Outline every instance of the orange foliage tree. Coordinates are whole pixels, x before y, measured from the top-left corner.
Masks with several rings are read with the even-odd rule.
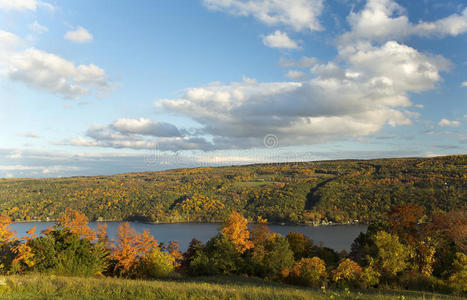
[[[153,250],[159,248],[159,245],[152,235],[146,230],[139,234],[132,228],[128,222],[124,222],[118,229],[118,244],[114,246],[114,248],[111,254],[111,258],[116,262],[113,270],[114,274],[118,274],[124,276],[131,276],[139,261],[147,255]]]
[[[30,241],[36,238],[38,236],[35,234],[36,226],[35,226],[26,232],[29,236],[21,237],[24,242],[17,245],[12,248],[12,252],[16,254],[15,258],[13,259],[12,264],[18,272],[23,272],[25,268],[32,268],[35,264],[34,258],[34,254],[30,245]]]
[[[247,250],[253,248],[253,242],[249,239],[250,235],[247,225],[248,223],[247,219],[237,212],[232,212],[228,218],[225,221],[221,230],[221,234],[225,237],[232,241],[236,248],[239,253],[243,253]]]
[[[15,241],[16,241],[16,237],[15,236],[16,232],[11,229],[11,225],[12,223],[11,218],[7,216],[2,214],[1,216],[0,214],[0,246],[6,246]]]
[[[67,208],[65,212],[60,215],[57,221],[57,225],[66,229],[75,234],[76,234],[82,238],[92,241],[96,240],[96,235],[92,229],[88,225],[88,218],[84,214],[70,208]]]

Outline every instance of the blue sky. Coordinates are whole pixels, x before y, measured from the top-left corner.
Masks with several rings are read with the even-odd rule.
[[[245,0],[107,1],[0,0],[0,173],[0,177],[45,177],[106,174],[193,166],[243,164],[260,162],[383,157],[428,156],[467,153],[467,5],[464,1],[340,0]]]

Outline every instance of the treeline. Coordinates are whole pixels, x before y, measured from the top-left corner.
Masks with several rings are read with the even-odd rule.
[[[69,207],[81,210],[91,220],[138,220],[150,222],[220,222],[233,211],[238,211],[252,221],[261,216],[274,223],[302,223],[311,224],[360,222],[369,223],[384,218],[391,207],[410,203],[423,206],[427,213],[447,212],[456,209],[467,209],[467,155],[430,158],[387,159],[330,161],[207,168],[179,169],[155,172],[132,173],[108,176],[43,179],[0,179],[0,212],[11,216],[15,221],[54,220]]]
[[[219,229],[219,233],[205,244],[193,239],[186,253],[181,253],[175,241],[166,245],[159,243],[148,232],[136,233],[127,222],[119,227],[117,241],[108,241],[105,225],[98,227],[96,231],[91,230],[85,215],[70,208],[60,216],[55,226],[43,231],[41,236],[36,236],[33,228],[19,242],[10,227],[11,220],[3,215],[0,219],[0,251],[1,272],[5,274],[39,273],[53,275],[104,276],[131,278],[154,278],[209,275],[237,275],[260,278],[323,289],[332,288],[351,288],[356,289],[379,288],[413,289],[467,295],[467,211],[460,211],[439,215],[432,215],[429,221],[422,222],[424,208],[414,205],[392,207],[386,221],[371,225],[367,233],[362,233],[354,242],[350,253],[337,253],[331,249],[315,245],[311,239],[299,233],[289,233],[286,237],[268,230],[266,219],[259,218],[250,231],[247,219],[237,212],[232,212]]]

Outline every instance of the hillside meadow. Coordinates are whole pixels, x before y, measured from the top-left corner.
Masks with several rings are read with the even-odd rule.
[[[0,278],[0,299],[93,299],[159,299],[163,300],[208,299],[262,300],[303,299],[359,299],[378,300],[401,299],[409,300],[448,299],[461,299],[463,298],[423,292],[384,290],[325,290],[305,288],[270,282],[258,279],[225,276],[189,279],[159,280],[133,280],[113,278],[92,278],[68,277],[49,275],[28,275],[26,276],[8,276]]]

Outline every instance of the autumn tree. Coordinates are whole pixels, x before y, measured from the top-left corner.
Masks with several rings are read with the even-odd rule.
[[[17,272],[22,272],[27,269],[31,268],[35,265],[33,249],[30,245],[31,240],[35,239],[38,236],[35,234],[36,226],[34,226],[26,232],[29,236],[22,237],[23,242],[18,244],[12,248],[12,252],[16,255],[12,262],[12,265]]]
[[[16,232],[12,230],[11,226],[12,222],[10,218],[10,217],[7,216],[2,214],[1,216],[0,214],[0,247],[6,246],[15,241],[16,237],[15,236]]]
[[[69,230],[70,232],[90,241],[93,241],[97,238],[94,232],[88,225],[88,218],[82,213],[78,211],[74,210],[68,207],[65,212],[60,215],[57,221],[58,226]]]
[[[300,260],[302,258],[306,257],[310,257],[310,255],[312,251],[314,245],[312,239],[311,239],[300,233],[294,232],[290,232],[286,237],[289,243],[291,249],[294,253],[294,256],[296,260]]]
[[[247,219],[237,212],[232,212],[228,218],[224,222],[223,226],[221,230],[221,235],[225,237],[231,241],[235,246],[238,252],[243,253],[247,250],[252,248],[253,244],[250,239],[250,233],[247,226],[248,222]]]
[[[350,259],[346,258],[340,262],[336,269],[332,273],[332,277],[333,281],[340,285],[345,285],[356,286],[359,278],[363,271],[361,267],[355,262]]]
[[[303,258],[293,266],[293,267],[290,271],[288,280],[293,283],[299,284],[307,286],[317,287],[321,287],[325,283],[327,275],[325,262],[321,259],[317,257],[311,258]]]
[[[111,254],[111,258],[114,262],[113,273],[123,276],[131,276],[139,261],[154,249],[159,249],[159,245],[152,235],[146,230],[139,234],[132,228],[128,222],[124,222],[118,229],[118,244],[114,246],[114,248]]]
[[[377,265],[382,274],[388,278],[392,278],[400,272],[404,270],[408,267],[411,254],[409,247],[406,246],[401,243],[398,236],[393,234],[388,233],[384,231],[378,231],[374,237],[374,241],[377,248],[377,258],[376,256]]]
[[[419,231],[417,226],[424,214],[424,208],[418,205],[412,204],[406,204],[408,205],[397,206],[393,207],[388,214],[388,220],[391,225],[392,229],[405,241],[410,244],[415,242],[416,240],[420,239]]]

